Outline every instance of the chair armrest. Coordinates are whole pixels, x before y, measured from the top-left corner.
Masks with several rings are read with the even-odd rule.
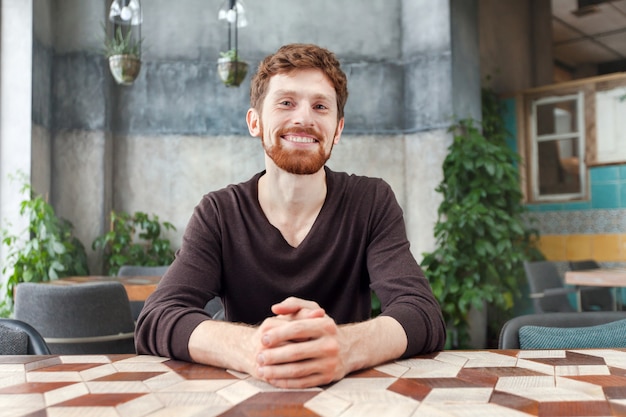
[[[87,343],[104,342],[120,340],[131,339],[135,336],[133,332],[128,332],[126,333],[121,333],[113,335],[94,336],[86,337],[59,338],[47,337],[43,338],[47,343],[54,344],[58,344],[62,343],[66,344],[75,343]]]
[[[553,296],[559,296],[566,295],[577,292],[577,288],[548,288],[542,293],[533,293],[529,294],[530,298],[541,298]]]

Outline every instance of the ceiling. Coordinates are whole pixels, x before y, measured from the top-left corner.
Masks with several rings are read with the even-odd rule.
[[[587,64],[607,64],[611,65],[617,63],[626,64],[626,0],[552,0],[552,10],[553,50],[555,61],[566,68],[575,68]]]

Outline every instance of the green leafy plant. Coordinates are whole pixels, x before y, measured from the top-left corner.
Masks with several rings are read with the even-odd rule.
[[[25,179],[24,175],[20,175],[23,182],[21,193],[29,196],[20,203],[20,215],[28,218],[28,227],[19,234],[13,234],[5,229],[1,231],[2,237],[2,243],[7,249],[5,263],[2,268],[2,272],[5,279],[5,298],[0,309],[0,315],[6,316],[11,313],[13,305],[13,295],[15,286],[21,282],[40,282],[52,280],[67,276],[80,275],[88,275],[89,271],[85,249],[80,240],[73,235],[73,225],[68,221],[56,216],[54,209],[42,196],[35,193]]]
[[[537,235],[528,225],[524,215],[527,210],[523,203],[517,167],[520,156],[505,144],[506,133],[497,102],[488,94],[483,100],[485,113],[481,125],[470,119],[461,120],[451,127],[454,137],[443,165],[444,178],[436,190],[444,198],[438,209],[438,218],[434,232],[438,247],[433,252],[425,254],[421,264],[441,305],[448,328],[448,348],[469,347],[468,316],[471,309],[483,309],[486,305],[501,313],[511,312],[515,301],[520,297],[525,281],[523,261],[534,256],[534,241]]]
[[[225,51],[220,52],[220,58],[225,58],[231,61],[239,61],[239,58],[237,49],[232,48],[231,50]]]
[[[166,221],[161,222],[156,214],[151,216],[142,212],[136,212],[132,215],[121,211],[119,212],[111,211],[110,231],[96,238],[91,245],[94,250],[103,249],[107,273],[115,276],[122,265],[157,266],[168,265],[174,260],[174,251],[169,240],[161,237],[161,233],[165,230],[176,230],[173,224]]]
[[[121,26],[118,26],[114,32],[113,37],[109,38],[106,37],[106,27],[104,27],[105,33],[104,50],[103,52],[106,58],[117,55],[131,55],[139,58],[141,54],[141,46],[144,39],[136,40],[132,37],[132,31],[128,30],[126,34],[123,33]]]

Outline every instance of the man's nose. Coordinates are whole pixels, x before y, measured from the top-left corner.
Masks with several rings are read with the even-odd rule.
[[[311,106],[307,105],[299,105],[295,110],[293,120],[294,124],[305,126],[312,125],[314,120],[313,113]]]

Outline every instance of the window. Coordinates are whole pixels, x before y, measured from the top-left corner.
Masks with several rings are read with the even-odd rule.
[[[587,200],[589,195],[588,167],[612,164],[626,164],[626,124],[623,119],[626,112],[626,75],[620,73],[571,81],[527,90],[517,96],[517,110],[519,150],[524,162],[524,169],[521,173],[526,202],[561,202]]]
[[[585,143],[584,100],[582,93],[571,95],[542,98],[532,101],[531,134],[532,168],[533,200],[537,201],[548,200],[569,200],[584,197],[585,179],[584,148]]]
[[[605,91],[598,92],[596,95],[596,114],[597,136],[603,140],[597,142],[596,153],[596,160],[606,163],[623,163],[626,159],[626,123],[624,119],[626,114],[626,87],[622,86]]]

